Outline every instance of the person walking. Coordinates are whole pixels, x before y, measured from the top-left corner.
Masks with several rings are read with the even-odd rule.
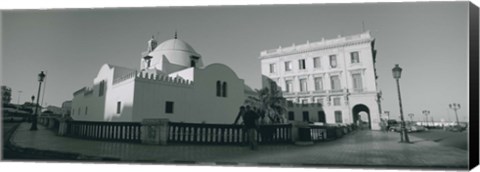
[[[241,106],[236,118],[234,122],[234,125],[237,125],[237,123],[242,116],[242,120],[243,119],[243,115],[244,115],[246,111],[244,106]]]
[[[248,138],[247,136],[248,140],[250,149],[255,150],[257,147],[256,134],[258,133],[256,132],[257,126],[257,121],[259,117],[257,113],[248,105],[246,106],[246,110],[243,116],[243,120],[246,131],[247,129]]]

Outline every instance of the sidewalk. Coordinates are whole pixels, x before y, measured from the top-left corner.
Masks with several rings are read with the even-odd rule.
[[[18,147],[69,153],[79,153],[85,156],[89,156],[111,158],[126,162],[148,162],[171,163],[204,164],[268,165],[297,166],[364,166],[426,168],[449,168],[466,169],[468,164],[468,151],[456,148],[442,146],[434,142],[428,141],[413,137],[409,137],[414,144],[406,144],[398,143],[399,137],[398,133],[362,130],[351,133],[337,140],[319,143],[308,146],[284,145],[260,145],[258,151],[251,151],[247,147],[218,145],[167,145],[167,146],[109,142],[87,140],[56,136],[53,132],[39,125],[39,131],[29,131],[29,124],[23,122],[12,136],[11,142]]]

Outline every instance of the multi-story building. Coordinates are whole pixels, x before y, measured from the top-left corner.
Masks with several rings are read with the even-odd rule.
[[[310,111],[305,111],[300,114],[297,106],[288,106],[289,111],[287,117],[291,120],[301,120],[314,122],[353,124],[361,124],[372,129],[379,129],[380,117],[380,92],[377,90],[375,65],[376,51],[374,48],[374,39],[368,31],[360,34],[336,38],[327,40],[323,39],[317,42],[309,42],[299,45],[295,45],[262,51],[260,57],[261,63],[262,81],[264,88],[273,85],[268,82],[274,82],[283,90],[283,96],[293,104],[318,104],[318,115],[309,116]],[[305,105],[305,109],[312,109],[312,105]]]

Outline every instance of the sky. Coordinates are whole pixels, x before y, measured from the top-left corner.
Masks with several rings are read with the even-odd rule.
[[[47,80],[45,89],[44,104],[60,106],[63,101],[72,99],[75,91],[85,86],[91,86],[94,78],[102,65],[106,63],[137,69],[140,65],[141,52],[146,50],[146,42],[153,34],[161,42],[172,38],[176,29],[179,38],[187,42],[202,56],[204,64],[223,63],[230,67],[253,88],[260,88],[260,62],[258,58],[262,50],[299,44],[337,37],[337,35],[351,35],[363,32],[362,23],[375,39],[375,47],[378,51],[376,67],[378,76],[377,85],[383,94],[382,110],[390,111],[391,117],[398,119],[399,113],[397,90],[391,70],[398,63],[403,69],[402,77],[400,81],[404,115],[415,113],[414,120],[424,120],[425,116],[421,114],[422,110],[429,110],[436,121],[443,119],[447,121],[456,119],[454,113],[447,105],[451,103],[458,103],[462,106],[458,113],[460,121],[467,121],[468,81],[468,31],[468,19],[467,2],[425,2],[421,3],[325,4],[321,5],[241,6],[137,8],[57,10],[28,10],[2,11],[2,55],[1,62],[2,84],[12,88],[12,103],[30,101],[31,96],[36,94],[38,87],[37,74],[42,70],[47,72]]]

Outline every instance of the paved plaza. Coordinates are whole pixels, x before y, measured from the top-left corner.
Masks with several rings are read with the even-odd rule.
[[[85,157],[100,157],[114,159],[125,162],[167,163],[206,164],[212,164],[294,166],[361,166],[429,168],[447,168],[466,169],[468,162],[468,151],[453,147],[442,146],[438,143],[410,136],[412,144],[399,143],[399,133],[362,130],[356,131],[336,140],[318,143],[306,146],[300,146],[291,144],[283,145],[260,145],[259,149],[255,151],[249,150],[246,146],[206,145],[181,145],[177,144],[164,146],[158,145],[150,145],[131,143],[123,143],[87,140],[58,136],[53,132],[40,125],[38,131],[29,131],[29,123],[22,123],[13,134],[11,141],[17,147],[68,153],[78,153]]]

